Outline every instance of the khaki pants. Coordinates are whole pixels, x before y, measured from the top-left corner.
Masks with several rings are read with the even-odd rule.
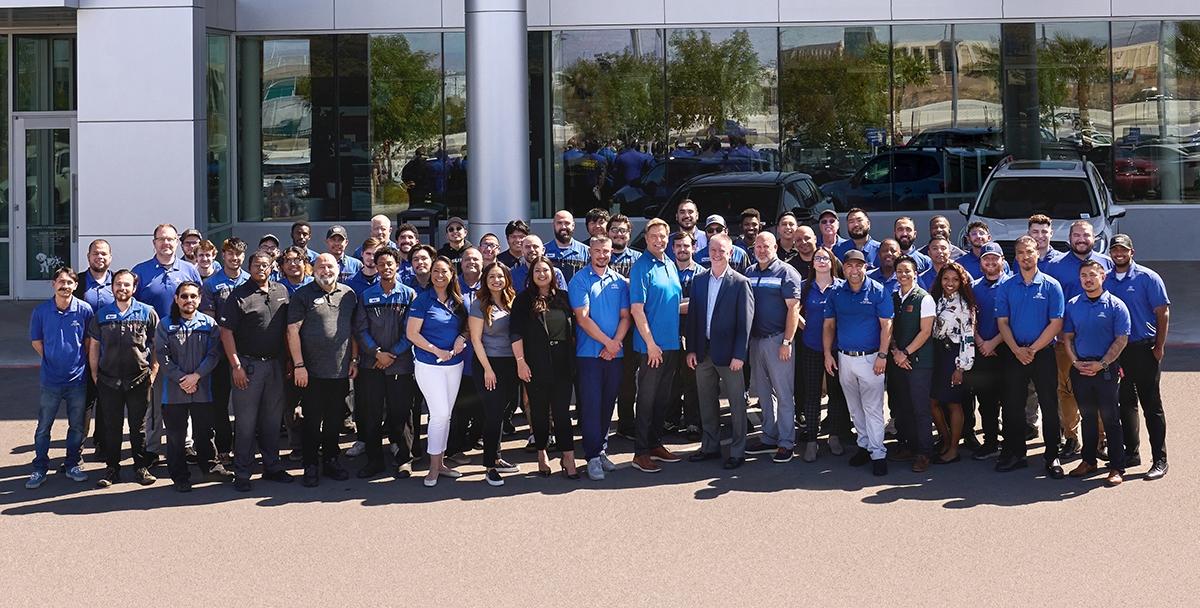
[[[1057,365],[1057,392],[1059,404],[1060,422],[1064,437],[1078,439],[1079,425],[1081,419],[1078,406],[1071,383],[1070,374],[1072,366],[1064,345],[1061,341],[1053,346]]]

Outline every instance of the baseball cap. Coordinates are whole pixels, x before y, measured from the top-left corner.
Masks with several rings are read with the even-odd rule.
[[[708,216],[704,225],[706,227],[713,224],[717,224],[725,228],[727,225],[724,219],[721,215],[717,214],[713,214]]]
[[[979,257],[981,258],[988,255],[994,255],[1003,257],[1003,252],[1001,247],[996,242],[989,242],[982,245]]]
[[[852,261],[857,261],[861,262],[865,264],[866,262],[865,258],[862,252],[855,249],[850,249],[844,256],[843,261],[842,259],[843,265]]]
[[[195,236],[199,238],[203,238],[201,233],[198,229],[194,228],[187,228],[180,236],[180,241],[190,236]]]
[[[1133,242],[1130,236],[1126,234],[1117,234],[1112,239],[1110,245],[1110,249],[1114,247],[1122,247],[1133,251]]]
[[[329,228],[326,237],[327,239],[332,238],[335,236],[340,236],[345,239],[349,239],[346,230],[343,226],[339,225],[334,225]]]
[[[457,224],[465,228],[465,221],[459,217],[455,216],[449,218],[446,225],[447,229],[455,224]]]
[[[264,242],[268,240],[274,241],[276,246],[280,246],[280,241],[274,234],[268,233],[262,236],[259,241],[260,246]]]
[[[826,215],[832,215],[835,219],[839,218],[837,212],[831,209],[826,209],[819,214],[818,219],[822,218]]]

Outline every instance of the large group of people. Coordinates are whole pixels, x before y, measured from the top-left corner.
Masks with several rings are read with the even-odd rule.
[[[727,471],[747,465],[747,455],[768,455],[773,463],[816,462],[824,451],[886,476],[889,460],[921,473],[971,457],[1004,472],[1026,467],[1029,444],[1041,432],[1044,470],[1048,478],[1093,477],[1104,460],[1106,485],[1122,484],[1127,469],[1142,466],[1139,417],[1144,416],[1150,440],[1148,481],[1168,473],[1159,372],[1168,332],[1169,300],[1161,277],[1134,261],[1134,241],[1124,234],[1112,238],[1108,256],[1095,252],[1092,226],[1084,219],[1069,225],[1069,251],[1051,248],[1051,218],[1032,216],[1009,261],[982,221],[968,227],[967,251],[952,245],[947,218],[934,216],[923,248],[913,219],[898,218],[891,237],[876,241],[865,211],[822,212],[813,229],[785,212],[768,232],[758,210],[743,211],[735,239],[724,217],[710,214],[701,225],[695,203],[682,202],[674,226],[659,218],[645,224],[645,251],[631,248],[631,219],[596,208],[586,216],[587,240],[575,239],[576,218],[567,210],[553,217],[554,240],[544,243],[522,219],[470,243],[465,220],[450,218],[443,247],[421,242],[417,228],[376,215],[368,238],[355,249],[342,225],[327,230],[323,254],[311,249],[312,226],[294,223],[288,247],[269,233],[254,246],[235,236],[213,244],[197,231],[161,224],[152,231],[154,256],[130,269],[111,270],[113,253],[105,240],[91,242],[84,271],[60,268],[53,275],[54,296],[34,310],[29,333],[41,360],[41,393],[30,490],[47,480],[52,423],[65,402],[68,423],[64,477],[86,483],[81,451],[91,423],[102,488],[121,482],[125,424],[137,483],[152,485],[161,459],[176,490],[192,490],[192,470],[246,492],[258,467],[263,480],[293,482],[288,462],[300,462],[303,486],[350,478],[344,459],[364,457],[357,478],[409,477],[422,469],[424,486],[460,477],[469,452],[481,450],[486,482],[497,487],[520,469],[502,456],[502,439],[517,432],[513,417],[521,410],[540,476],[552,475],[552,453],[564,478],[601,480],[618,469],[609,456],[615,434],[632,441],[632,469],[651,474],[685,458],[667,447],[670,433],[699,444],[687,461],[718,460]],[[576,437],[582,441],[583,471],[577,462]]]

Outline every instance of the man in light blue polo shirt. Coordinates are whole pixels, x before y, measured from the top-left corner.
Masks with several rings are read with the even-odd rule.
[[[616,470],[605,451],[610,424],[620,384],[625,353],[622,344],[631,324],[629,312],[629,288],[627,280],[609,266],[612,250],[611,240],[606,236],[598,235],[591,238],[589,250],[591,264],[580,271],[573,277],[568,289],[569,298],[576,317],[576,359],[579,377],[578,403],[589,479],[603,480],[607,471]]]
[[[566,210],[561,210],[555,214],[553,222],[555,237],[550,243],[546,244],[545,256],[550,259],[561,272],[568,283],[573,277],[575,273],[589,263],[589,250],[583,243],[573,238],[573,234],[575,227],[575,220],[572,214]]]
[[[215,273],[204,281],[201,292],[200,312],[216,318],[220,318],[220,310],[232,290],[249,280],[250,275],[243,267],[247,245],[240,237],[230,237],[223,242],[221,248],[221,271]]]
[[[850,460],[851,466],[861,466],[871,460],[874,474],[878,476],[887,474],[883,405],[887,356],[885,349],[890,343],[894,311],[893,298],[879,282],[866,278],[866,258],[860,250],[852,249],[846,252],[843,269],[847,282],[835,288],[826,304],[823,334],[823,346],[826,372],[831,375],[838,371],[852,421],[858,432],[858,451]]]
[[[997,471],[1004,472],[1026,467],[1027,446],[1024,433],[1008,430],[1024,428],[1027,387],[1033,381],[1042,415],[1043,435],[1046,447],[1044,455],[1045,468],[1049,477],[1060,480],[1064,475],[1059,458],[1059,410],[1054,353],[1050,348],[1061,330],[1064,305],[1062,289],[1057,281],[1038,269],[1038,254],[1036,240],[1026,235],[1016,239],[1015,254],[1019,272],[1002,283],[996,295],[995,313],[999,330],[1009,351],[1004,369],[1006,389],[1002,410],[1004,434],[1001,456],[995,467]]]
[[[877,256],[878,266],[868,273],[868,277],[882,284],[889,295],[899,290],[899,282],[895,275],[895,263],[901,254],[900,244],[895,239],[886,239],[881,242]]]
[[[75,297],[84,300],[95,312],[100,307],[112,303],[114,299],[112,288],[112,274],[110,267],[112,256],[109,243],[103,239],[95,239],[89,246],[87,256],[89,268],[78,275]]]
[[[76,287],[75,272],[67,266],[54,271],[53,278],[54,297],[35,308],[30,323],[30,337],[33,348],[41,359],[40,382],[41,387],[37,427],[35,432],[33,470],[25,485],[27,489],[36,489],[44,483],[47,477],[52,426],[62,402],[66,401],[68,422],[66,463],[67,477],[74,481],[83,482],[89,479],[80,466],[82,444],[84,437],[84,418],[86,393],[87,329],[94,313],[87,303],[71,295]]]
[[[657,218],[649,221],[645,230],[647,251],[634,264],[630,272],[630,307],[635,326],[634,347],[640,358],[636,407],[636,435],[633,467],[644,472],[655,473],[662,469],[654,461],[677,462],[681,459],[665,448],[661,441],[666,412],[669,407],[673,379],[679,364],[680,352],[679,316],[682,297],[682,289],[674,261],[665,253],[669,238],[669,227],[665,221]]]

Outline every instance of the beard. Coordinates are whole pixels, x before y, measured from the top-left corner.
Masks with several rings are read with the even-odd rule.
[[[335,285],[337,280],[336,275],[328,277],[316,276],[315,275],[314,279],[320,286],[325,288],[329,288]]]
[[[566,241],[570,239],[573,233],[573,232],[567,229],[560,229],[555,231],[556,238],[560,241]]]
[[[869,230],[864,228],[859,228],[857,229],[848,229],[848,234],[851,238],[856,240],[865,238],[869,235]]]
[[[913,243],[913,239],[909,238],[898,238],[897,241],[899,245],[902,252],[907,251],[912,247]]]

